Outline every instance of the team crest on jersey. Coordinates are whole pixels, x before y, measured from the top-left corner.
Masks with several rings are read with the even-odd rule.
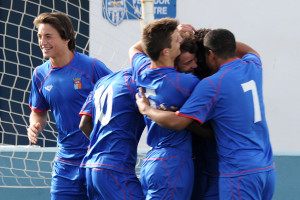
[[[124,19],[126,11],[126,7],[125,0],[103,0],[102,6],[103,14],[104,18],[106,19],[112,24],[116,26],[120,24]]]
[[[81,78],[75,78],[74,80],[73,78],[74,85],[74,89],[78,90],[76,89],[82,89],[82,87]]]

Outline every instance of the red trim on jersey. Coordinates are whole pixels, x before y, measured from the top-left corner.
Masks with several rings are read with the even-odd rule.
[[[201,126],[203,124],[202,120],[199,120],[199,119],[192,116],[187,115],[183,114],[178,111],[176,111],[175,114],[182,117],[190,118],[200,123]]]
[[[74,50],[72,53],[73,55],[72,59],[65,65],[61,67],[57,67],[52,65],[51,61],[50,59],[51,68],[62,68],[70,64],[72,61],[75,55],[75,54]]]
[[[81,112],[78,114],[82,117],[84,115],[86,115],[92,117],[92,114],[85,112]]]
[[[30,104],[29,107],[30,107],[32,111],[37,112],[41,112],[39,113],[44,112],[45,112],[49,110],[49,109],[44,110],[40,110],[33,108]]]
[[[235,173],[220,173],[216,175],[236,175],[245,173],[258,171],[267,169],[271,168],[275,166],[275,163],[273,163],[273,164],[267,167],[263,168],[256,169],[244,171]]]

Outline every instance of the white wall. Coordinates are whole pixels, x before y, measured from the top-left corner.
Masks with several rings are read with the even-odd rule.
[[[300,99],[299,84],[297,80],[300,69],[300,59],[298,47],[300,46],[300,1],[294,0],[278,1],[280,0],[254,0],[250,1],[236,0],[230,0],[226,1],[218,0],[177,0],[177,18],[182,23],[190,23],[196,28],[225,28],[231,30],[235,35],[237,40],[248,44],[260,53],[262,59],[264,71],[264,95],[267,119],[269,125],[271,141],[275,152],[289,151],[300,152]],[[139,40],[140,36],[140,22],[134,20],[128,21],[124,21],[117,27],[113,26],[103,19],[101,12],[102,1],[98,0],[90,0],[90,55],[94,56],[102,60],[114,71],[116,71],[122,68],[129,67],[128,52],[129,47]]]

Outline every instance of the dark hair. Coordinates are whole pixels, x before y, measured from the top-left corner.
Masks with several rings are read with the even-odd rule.
[[[196,53],[197,63],[198,66],[193,73],[201,79],[210,75],[211,75],[211,72],[209,68],[206,64],[205,57],[205,50],[203,41],[206,34],[212,30],[208,28],[204,28],[197,30],[194,35],[195,40],[197,47],[197,55]]]
[[[197,52],[197,46],[195,40],[191,37],[184,37],[182,42],[180,46],[180,48],[181,54],[187,52],[191,53],[192,54],[196,54]],[[180,55],[176,57],[175,62],[175,66],[178,66],[178,62],[180,61]]]
[[[72,51],[76,50],[75,49],[75,42],[76,42],[74,30],[72,23],[68,16],[66,14],[59,12],[54,12],[52,13],[43,13],[34,19],[34,25],[38,28],[40,24],[49,24],[58,31],[62,39],[66,40],[70,40],[68,44],[68,48]]]
[[[155,20],[149,23],[144,27],[142,35],[142,47],[144,51],[151,59],[155,61],[158,60],[161,52],[164,48],[170,48],[171,46],[171,36],[176,29],[178,24],[179,24],[177,20],[170,18],[164,18],[156,20]]]
[[[232,58],[236,56],[236,43],[234,35],[229,30],[223,29],[214,29],[206,34],[204,38],[204,46],[208,54],[208,50],[212,50],[217,56],[223,59],[225,59]]]

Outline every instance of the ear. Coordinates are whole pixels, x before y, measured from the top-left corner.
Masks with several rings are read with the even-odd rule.
[[[161,53],[164,57],[165,56],[169,55],[169,50],[166,48],[164,48]]]
[[[209,52],[208,56],[210,56],[212,58],[216,57],[215,56],[214,52],[211,50],[209,50]]]
[[[68,40],[64,40],[66,45],[68,45],[68,44],[70,40],[69,38]]]

